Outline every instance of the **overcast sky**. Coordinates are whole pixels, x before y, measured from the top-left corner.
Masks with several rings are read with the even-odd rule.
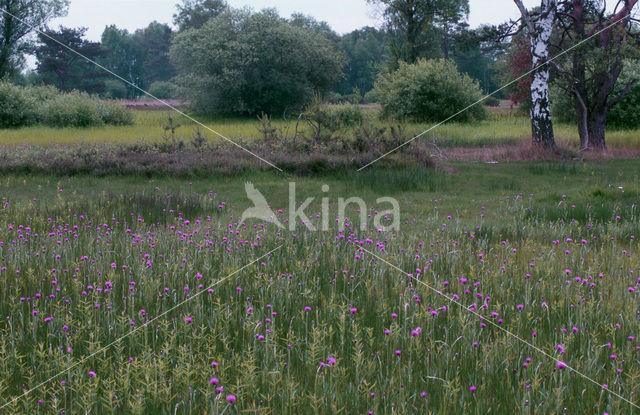
[[[172,17],[175,12],[175,5],[178,0],[71,0],[68,16],[50,22],[51,27],[62,25],[70,27],[84,26],[88,28],[87,37],[92,40],[99,40],[102,32],[107,25],[114,24],[130,31],[144,27],[154,20],[164,23],[172,23]],[[328,22],[337,33],[346,33],[358,28],[369,25],[377,26],[380,22],[375,9],[364,0],[227,0],[232,7],[248,6],[257,10],[268,7],[276,7],[281,15],[288,17],[293,12],[300,12]],[[512,0],[470,0],[471,11],[469,19],[472,28],[486,22],[496,24],[518,16],[518,11]],[[532,6],[540,2],[533,0],[525,0],[526,6]]]

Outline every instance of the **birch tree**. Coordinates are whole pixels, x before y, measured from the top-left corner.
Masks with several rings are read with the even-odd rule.
[[[555,144],[549,95],[549,88],[550,68],[548,63],[551,37],[556,17],[557,5],[557,0],[541,0],[541,6],[535,13],[527,10],[521,0],[514,0],[520,11],[529,36],[532,59],[531,108],[530,112],[532,128],[532,140],[534,144],[547,148],[554,148]]]

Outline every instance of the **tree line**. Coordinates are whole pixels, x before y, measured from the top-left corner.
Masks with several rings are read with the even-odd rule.
[[[231,9],[224,0],[181,0],[173,19],[174,29],[167,24],[153,22],[147,27],[131,33],[114,25],[106,26],[99,43],[85,40],[86,28],[48,27],[47,22],[65,14],[69,4],[69,0],[0,0],[0,6],[11,13],[0,16],[0,78],[9,78],[21,83],[44,83],[54,85],[63,90],[79,90],[115,98],[136,98],[142,94],[139,90],[109,77],[105,72],[64,48],[62,44],[103,65],[138,87],[145,90],[156,84],[155,91],[164,96],[175,92],[171,86],[188,75],[178,70],[189,66],[184,41],[186,36],[204,36],[201,41],[210,42],[207,36],[220,36],[211,40],[224,47],[222,36],[233,35],[232,25],[242,25],[242,42],[250,37],[249,31],[262,34],[269,30],[277,36],[272,41],[283,41],[287,30],[301,32],[307,43],[289,44],[288,49],[259,51],[266,60],[276,60],[285,54],[304,59],[316,50],[329,66],[311,75],[314,92],[361,96],[372,90],[378,74],[398,68],[398,61],[414,62],[418,57],[451,58],[487,90],[496,87],[491,59],[483,52],[475,30],[469,30],[464,17],[468,10],[467,0],[442,1],[423,10],[418,5],[412,15],[393,12],[391,6],[385,14],[387,22],[383,28],[365,27],[340,36],[326,23],[301,14],[294,14],[288,19],[281,18],[273,9],[256,12]],[[36,70],[23,75],[25,56],[28,52],[36,57]],[[232,32],[204,33],[216,20]],[[32,25],[44,33],[35,34],[29,30]],[[313,76],[330,78],[331,83],[318,79]],[[411,33],[407,43],[404,34],[407,30]],[[321,37],[328,41],[323,47]],[[28,19],[24,24],[17,19]],[[264,43],[260,49],[269,49]],[[225,66],[232,66],[231,59]]]
[[[85,39],[86,28],[47,27],[52,18],[65,14],[69,0],[0,0],[0,7],[7,12],[0,17],[0,77],[20,83],[54,85],[63,91],[78,90],[111,98],[138,98],[144,89],[161,98],[183,96],[189,99],[196,111],[223,115],[280,114],[300,110],[317,95],[325,99],[374,100],[383,91],[406,101],[401,81],[440,79],[410,67],[414,65],[426,72],[445,67],[469,78],[474,85],[456,89],[478,89],[485,94],[498,90],[500,85],[519,77],[518,82],[493,94],[493,98],[508,98],[530,111],[533,142],[552,149],[555,145],[552,112],[577,124],[583,148],[604,148],[608,118],[621,114],[640,124],[634,112],[618,104],[640,101],[638,86],[638,21],[632,16],[638,0],[620,0],[608,7],[597,0],[541,0],[540,6],[527,10],[520,0],[515,0],[522,18],[499,25],[484,25],[474,29],[468,27],[469,0],[366,0],[380,10],[385,23],[380,28],[366,27],[344,35],[337,34],[327,23],[299,13],[284,19],[273,8],[255,12],[249,9],[233,9],[223,0],[182,0],[177,4],[172,26],[156,22],[131,33],[114,25],[106,26],[99,43]],[[130,85],[114,78],[61,45],[68,46],[126,79]],[[36,56],[36,70],[26,75],[23,71],[26,53]],[[467,85],[468,81],[454,74],[447,82],[452,85]],[[458,99],[433,102],[465,102],[477,92]],[[422,60],[445,60],[450,63],[426,64]],[[408,108],[405,103],[391,102],[389,106]],[[421,93],[415,93],[416,100],[430,99]],[[428,94],[447,93],[428,87]],[[419,114],[417,118],[428,119],[434,114]],[[415,102],[413,108],[433,108]],[[34,36],[31,26],[43,30]]]

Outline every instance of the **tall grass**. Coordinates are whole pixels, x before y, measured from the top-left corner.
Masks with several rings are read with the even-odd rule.
[[[447,178],[420,171],[377,169],[358,178],[333,174],[299,181],[299,195],[362,195],[368,200],[402,188],[411,190],[395,193],[403,208],[400,232],[332,228],[329,232],[285,231],[260,222],[236,223],[246,203],[242,181],[253,181],[275,209],[288,205],[287,183],[266,172],[245,178],[195,180],[124,178],[4,176],[0,185],[0,400],[5,413],[246,413],[524,413],[630,413],[633,408],[606,389],[636,403],[640,379],[637,306],[640,287],[637,272],[640,263],[638,205],[636,162],[582,164],[542,177],[534,164],[522,163],[505,166],[472,165]],[[477,317],[362,250],[371,251],[483,316]],[[486,322],[490,320],[594,380],[596,385]],[[273,254],[223,281],[238,268],[282,244]],[[323,212],[317,203],[306,210],[311,222],[320,223]],[[515,175],[514,184],[494,189],[500,178]],[[590,171],[602,181],[583,180],[583,171]],[[331,184],[331,193],[319,193],[324,182]]]
[[[165,140],[164,127],[167,123],[168,116],[172,116],[181,127],[177,129],[177,136],[185,140],[192,138],[198,130],[198,126],[188,119],[167,111],[135,111],[135,125],[127,126],[103,126],[83,128],[68,128],[62,129],[40,126],[0,130],[0,144],[11,144],[28,143],[40,145],[86,143],[107,143],[130,144],[137,141],[158,142]],[[442,125],[425,134],[424,139],[435,139],[439,147],[477,147],[524,142],[530,140],[530,123],[527,117],[516,113],[494,116],[485,121],[473,123],[457,123],[453,122]],[[262,137],[261,122],[256,118],[226,119],[198,118],[204,124],[226,137],[235,141],[258,140]],[[400,123],[389,121],[378,121],[377,110],[367,110],[367,122],[388,130],[399,125],[403,126],[403,137],[407,140],[431,128],[433,124]],[[628,147],[637,148],[640,144],[640,132],[636,130],[616,131],[611,129],[607,134],[607,145],[612,148]],[[555,123],[555,130],[558,141],[568,146],[577,148],[579,144],[577,129],[574,125]],[[295,117],[287,121],[273,117],[270,123],[285,143],[293,139],[297,121]],[[223,140],[213,132],[200,128],[201,132],[211,140],[218,141]],[[347,128],[336,133],[349,139],[354,136],[354,130]],[[299,132],[312,133],[311,128],[303,122],[298,125]]]

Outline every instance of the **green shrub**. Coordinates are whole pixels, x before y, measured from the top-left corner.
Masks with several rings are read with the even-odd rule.
[[[374,104],[379,103],[379,97],[378,92],[374,89],[373,89],[369,91],[364,95],[363,102],[366,104]]]
[[[132,111],[114,102],[106,101],[97,101],[97,106],[103,122],[110,125],[133,125],[135,121]]]
[[[493,96],[488,96],[483,102],[484,105],[490,107],[498,107],[500,104],[500,100],[497,98]]]
[[[348,128],[362,125],[365,117],[364,112],[358,105],[349,104],[337,105],[331,105],[315,100],[307,111],[307,116],[315,122],[322,129],[333,133],[343,128]]]
[[[29,86],[25,87],[14,85],[9,82],[0,82],[0,128],[14,128],[32,125],[37,123],[57,127],[84,127],[103,124],[120,125],[130,125],[134,123],[134,117],[132,111],[113,102],[104,101],[81,92],[62,93],[53,86]]]
[[[2,82],[0,85],[0,128],[15,128],[31,124],[36,121],[37,109],[38,102],[34,97],[27,93],[24,88],[12,84],[8,82]]]
[[[400,63],[400,67],[394,72],[380,75],[376,82],[375,89],[382,107],[382,115],[394,117],[398,119],[422,122],[429,121],[441,121],[475,103],[483,97],[479,85],[467,75],[462,74],[458,71],[454,62],[449,60],[426,60],[422,59],[414,64]],[[457,121],[465,122],[485,119],[487,114],[483,105],[475,105],[455,117]]]
[[[157,98],[164,99],[175,98],[179,98],[179,88],[174,84],[170,82],[162,81],[157,81],[152,83],[149,87],[148,92]]]
[[[359,105],[347,104],[343,105],[334,106],[329,108],[329,115],[335,122],[344,127],[351,127],[361,125],[363,122],[365,117],[364,112]]]
[[[39,85],[37,86],[29,86],[25,87],[24,92],[27,96],[35,100],[36,104],[39,105],[56,97],[61,93],[56,87],[48,85]]]
[[[95,125],[99,125],[103,123],[102,115],[98,107],[98,101],[85,93],[76,92],[72,92],[67,94],[62,94],[42,105],[40,115],[43,123],[56,127],[86,127]]]
[[[127,87],[125,83],[119,80],[115,79],[110,79],[104,82],[105,86],[105,92],[101,95],[106,98],[113,99],[123,99],[127,98]]]

